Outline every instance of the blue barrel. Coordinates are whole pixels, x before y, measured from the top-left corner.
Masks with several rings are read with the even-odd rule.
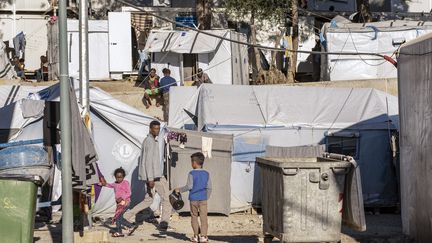
[[[44,148],[40,146],[30,145],[26,145],[22,146],[18,146],[8,147],[0,150],[0,174],[32,175],[41,176],[45,180],[47,179],[51,167],[47,152]]]

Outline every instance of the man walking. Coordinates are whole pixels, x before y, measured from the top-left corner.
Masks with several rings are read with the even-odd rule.
[[[177,86],[177,83],[175,79],[170,76],[171,72],[169,68],[164,68],[162,72],[163,72],[164,76],[160,81],[159,86],[160,86],[159,90],[162,94],[163,100],[163,111],[164,121],[168,123],[169,107],[169,91],[171,86]]]
[[[169,201],[169,194],[170,194],[168,182],[164,174],[164,168],[161,162],[160,152],[158,138],[160,130],[160,124],[157,120],[150,123],[149,135],[144,140],[142,146],[141,159],[138,165],[138,178],[141,180],[146,181],[148,194],[142,203],[140,203],[126,213],[128,219],[134,216],[145,209],[148,209],[153,202],[154,192],[158,193],[161,199],[162,209],[161,221],[159,225],[159,230],[164,231],[168,230],[168,225],[172,210],[172,207]]]

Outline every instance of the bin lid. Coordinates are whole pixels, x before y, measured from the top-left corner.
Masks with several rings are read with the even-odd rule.
[[[38,185],[40,185],[43,183],[43,179],[39,176],[35,175],[30,175],[12,174],[0,174],[0,180],[6,180],[25,181],[29,181],[34,183]]]
[[[0,150],[0,170],[4,169],[24,167],[45,165],[49,165],[48,155],[44,148],[40,146],[28,145],[22,146],[10,147]]]
[[[261,157],[257,157],[256,161],[258,164],[265,165],[282,168],[324,168],[322,167],[331,168],[335,167],[342,168],[350,168],[351,164],[345,161],[338,160],[334,159],[319,157],[290,158],[288,157],[279,158]]]

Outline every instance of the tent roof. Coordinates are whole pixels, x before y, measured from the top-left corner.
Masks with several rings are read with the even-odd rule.
[[[426,22],[420,21],[398,20],[385,21],[366,23],[368,24],[358,23],[353,23],[349,21],[344,21],[340,19],[335,19],[334,24],[328,23],[325,25],[328,32],[375,32],[375,30],[380,31],[401,31],[415,29],[432,29],[432,22],[428,21]]]
[[[115,128],[132,142],[139,147],[146,136],[148,132],[148,126],[155,118],[145,114],[140,111],[121,102],[105,92],[97,88],[90,88],[90,101],[91,111],[99,115],[108,123]],[[5,98],[1,95],[0,102],[0,117],[11,117],[11,119],[0,119],[0,129],[21,129],[38,118],[32,118],[26,119],[22,117],[21,102],[22,99],[27,98],[58,101],[60,92],[59,83],[49,87],[41,87],[21,86],[18,90],[14,102],[9,102],[7,106],[2,107],[5,103]],[[13,85],[0,86],[0,94],[7,93],[13,89]],[[79,92],[77,88],[75,92]]]
[[[241,86],[209,85],[201,85],[196,95],[184,108],[198,117],[198,129],[206,128],[211,129],[223,129],[247,127],[299,127],[310,128],[335,129],[352,127],[358,129],[387,129],[390,121],[391,128],[398,128],[398,103],[397,98],[386,93],[373,89],[351,88],[300,87],[286,86]],[[184,114],[177,114],[170,122],[171,127],[184,127]]]
[[[218,38],[193,31],[163,31],[160,30],[156,31],[152,31],[149,36],[144,49],[149,52],[163,52],[186,53],[192,53],[196,54],[201,53],[208,53],[215,52],[222,40]],[[225,38],[229,31],[230,30],[209,30],[205,32],[208,32]]]

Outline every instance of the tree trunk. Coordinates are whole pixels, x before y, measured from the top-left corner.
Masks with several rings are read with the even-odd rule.
[[[275,51],[272,51],[272,55],[271,66],[272,67],[277,69],[277,56],[279,53]],[[281,34],[276,37],[275,46],[273,47],[277,48],[280,47],[280,43],[283,38],[284,38],[284,34],[283,30],[281,30]]]
[[[357,11],[358,11],[360,16],[358,18],[360,23],[364,23],[371,22],[372,20],[372,16],[370,10],[369,0],[357,0]]]
[[[295,78],[297,65],[297,59],[298,41],[298,32],[299,34],[298,27],[298,1],[294,0],[291,3],[292,26],[292,31],[291,35],[292,41],[292,46],[288,47],[292,50],[290,53],[290,57],[289,64],[287,72],[287,76],[288,82],[295,82]]]
[[[210,1],[211,0],[197,0],[196,5],[196,12],[198,21],[199,29],[203,30],[207,30],[211,29],[211,15],[212,17],[211,8],[212,7]]]
[[[256,47],[253,48],[254,52],[254,62],[252,63],[253,71],[253,79],[256,81],[261,70],[261,60],[259,51],[260,50]],[[255,21],[255,17],[253,12],[251,15],[251,39],[252,44],[255,45],[257,44],[256,35],[257,30],[256,28]]]

